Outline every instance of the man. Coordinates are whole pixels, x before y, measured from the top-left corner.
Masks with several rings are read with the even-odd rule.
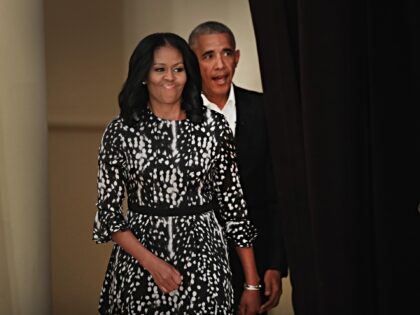
[[[254,249],[259,273],[263,287],[262,294],[265,298],[261,306],[260,312],[266,312],[278,304],[282,290],[281,277],[287,276],[287,267],[279,218],[279,210],[275,195],[275,185],[272,176],[270,156],[263,109],[263,94],[239,88],[231,83],[240,57],[240,52],[236,48],[235,38],[230,29],[222,23],[209,21],[198,25],[191,33],[189,37],[189,44],[198,57],[202,79],[202,94],[204,105],[223,114],[227,120],[234,134],[241,182],[248,207],[250,220],[256,225],[259,233]],[[231,245],[229,250],[233,275],[233,285],[235,292],[235,302],[236,308],[240,303],[240,299],[244,286],[244,280],[241,265]]]

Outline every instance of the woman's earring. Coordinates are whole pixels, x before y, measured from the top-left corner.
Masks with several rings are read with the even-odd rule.
[[[142,85],[146,85],[148,83],[146,81],[142,81],[141,83]]]

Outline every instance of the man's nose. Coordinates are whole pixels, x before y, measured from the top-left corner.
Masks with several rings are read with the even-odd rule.
[[[216,58],[216,63],[215,65],[216,69],[223,69],[225,67],[225,63],[222,55],[217,55]]]

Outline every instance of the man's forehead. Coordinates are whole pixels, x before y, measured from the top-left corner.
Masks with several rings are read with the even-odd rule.
[[[234,48],[231,43],[229,35],[226,33],[215,33],[211,34],[202,34],[197,37],[196,45],[198,49],[207,51],[216,50],[233,50]]]

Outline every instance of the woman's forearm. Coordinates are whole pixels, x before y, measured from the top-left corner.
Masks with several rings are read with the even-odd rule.
[[[240,259],[243,268],[244,274],[245,282],[250,285],[255,285],[259,284],[260,280],[257,270],[256,265],[253,248],[251,247],[236,247],[236,251]]]
[[[154,256],[150,251],[143,246],[130,230],[123,231],[119,231],[112,233],[112,237],[113,241],[123,248],[124,250],[132,256],[144,267],[148,260]]]

